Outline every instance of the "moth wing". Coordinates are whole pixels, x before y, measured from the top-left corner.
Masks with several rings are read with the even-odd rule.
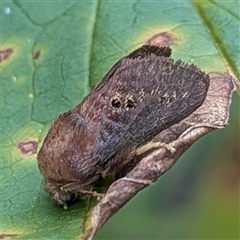
[[[114,106],[108,106],[112,109],[112,114],[104,114],[102,124],[103,128],[101,129],[100,136],[99,160],[105,162],[109,161],[115,154],[126,149],[133,149],[149,141],[162,131],[167,128],[177,123],[187,117],[201,105],[205,99],[209,85],[209,76],[202,72],[196,67],[192,65],[187,65],[179,61],[175,63],[170,59],[162,58],[153,58],[146,59],[144,63],[137,61],[131,61],[132,66],[135,71],[125,70],[125,75],[122,73],[121,79],[115,79],[114,87],[122,106],[116,109],[113,115]],[[131,108],[126,105],[129,100],[133,103]],[[111,91],[111,86],[109,86],[109,96],[115,90]],[[119,80],[130,78],[132,79],[120,82]]]
[[[184,119],[202,105],[206,97],[210,82],[209,75],[206,74],[193,65],[188,65],[180,61],[175,62],[162,60],[166,63],[168,61],[169,66],[162,67],[161,72],[158,76],[158,82],[152,90],[145,105],[143,107],[129,127],[129,133],[130,137],[129,141],[133,141],[137,145],[142,145],[146,140],[150,140],[162,131]],[[169,69],[173,69],[170,74]],[[137,128],[133,126],[137,123]],[[169,74],[165,74],[167,71]]]
[[[146,59],[152,55],[156,57],[169,57],[171,54],[171,48],[167,47],[161,47],[150,45],[143,45],[143,46],[135,50],[128,55],[116,62],[102,80],[83,101],[80,105],[75,108],[75,112],[86,114],[85,118],[86,122],[89,122],[89,129],[97,129],[101,132],[96,132],[92,133],[92,136],[99,136],[98,143],[98,154],[100,161],[104,162],[113,156],[120,147],[118,146],[122,140],[123,135],[128,131],[129,125],[132,121],[132,118],[128,116],[131,114],[131,116],[138,114],[139,108],[137,108],[135,112],[126,113],[124,109],[119,115],[115,112],[111,117],[113,106],[108,102],[118,93],[124,97],[128,89],[134,89],[134,84],[131,79],[125,80],[121,79],[120,78],[116,86],[113,78],[117,71],[122,71],[127,61],[138,61],[142,59]],[[107,103],[102,98],[106,98],[110,97]],[[127,66],[129,67],[131,72],[131,64]],[[95,141],[92,138],[90,142]],[[125,83],[119,86],[124,81]]]
[[[130,59],[139,58],[144,58],[148,57],[151,54],[153,54],[160,57],[161,56],[166,57],[170,57],[172,52],[170,47],[166,46],[162,46],[148,45],[143,45],[143,46],[135,50],[125,57]]]
[[[209,77],[196,67],[187,65],[180,62],[175,62],[171,59],[167,57],[170,53],[168,48],[158,48],[150,46],[143,46],[143,47],[131,53],[126,57],[117,62],[104,77],[102,82],[92,91],[85,102],[88,104],[85,118],[89,128],[95,130],[89,133],[97,143],[96,150],[97,162],[105,164],[125,149],[133,149],[149,141],[163,130],[180,121],[189,115],[201,105],[205,99],[209,83]],[[169,52],[165,53],[161,55],[162,52]]]
[[[127,59],[135,59],[139,58],[139,59],[148,57],[149,56],[152,54],[157,56],[170,57],[172,51],[170,47],[166,46],[158,47],[160,46],[148,45],[146,44],[137,49],[132,52],[115,63],[108,72],[99,83],[99,84],[95,86],[94,91],[100,91],[103,86],[109,81],[110,81],[112,77],[116,71],[121,65],[124,60]]]

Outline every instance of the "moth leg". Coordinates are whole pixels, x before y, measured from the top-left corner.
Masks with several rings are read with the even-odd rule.
[[[176,149],[170,146],[170,145],[163,142],[150,142],[142,146],[136,150],[136,155],[141,155],[145,153],[150,150],[153,150],[155,148],[161,148],[161,147],[165,148],[173,154],[174,153]]]
[[[76,191],[80,194],[87,195],[94,197],[96,197],[98,201],[99,200],[106,194],[98,193],[97,191],[85,190],[81,189]]]

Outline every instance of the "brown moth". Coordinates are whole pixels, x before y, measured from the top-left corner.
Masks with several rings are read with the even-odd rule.
[[[179,60],[175,62],[170,56],[172,50],[168,47],[160,47],[148,45],[144,45],[117,62],[104,77],[100,83],[84,98],[82,102],[73,109],[59,116],[52,125],[38,154],[38,166],[45,180],[45,189],[50,195],[53,201],[66,208],[68,203],[72,198],[82,194],[99,195],[89,191],[89,187],[93,185],[97,180],[108,175],[118,172],[137,156],[141,155],[158,147],[168,147],[165,143],[150,141],[162,131],[184,119],[201,106],[205,99],[209,85],[209,76],[193,65],[186,64]]]

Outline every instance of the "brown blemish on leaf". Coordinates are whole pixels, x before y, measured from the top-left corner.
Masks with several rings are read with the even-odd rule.
[[[169,32],[165,31],[166,32],[161,32],[153,36],[149,39],[148,38],[147,44],[158,46],[168,46],[175,45],[178,40],[179,42],[179,38],[175,33],[168,31]]]
[[[17,234],[0,234],[0,239],[4,239],[17,237],[19,235]]]
[[[34,59],[38,59],[41,55],[41,51],[36,51],[33,55],[33,57]]]
[[[37,151],[38,142],[34,141],[30,141],[26,142],[20,142],[18,145],[18,147],[22,153],[22,154],[27,155],[31,155],[36,153]]]
[[[11,54],[13,53],[13,49],[11,48],[6,48],[8,49],[0,50],[0,62],[1,62],[8,59]]]

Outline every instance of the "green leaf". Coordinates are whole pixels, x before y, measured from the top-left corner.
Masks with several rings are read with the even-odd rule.
[[[214,1],[183,1],[179,2],[163,1],[118,1],[114,2],[100,1],[41,1],[33,2],[16,0],[1,2],[1,33],[2,37],[0,57],[1,63],[1,126],[2,130],[1,143],[1,232],[0,238],[11,237],[17,239],[77,239],[81,231],[81,226],[88,210],[88,201],[81,201],[66,211],[54,205],[43,191],[43,180],[38,170],[36,158],[36,154],[49,128],[51,121],[61,113],[75,106],[101,78],[116,60],[148,41],[162,41],[172,46],[174,59],[182,59],[189,63],[194,63],[206,71],[227,71],[239,77],[240,64],[239,33],[239,1],[228,2]]]

